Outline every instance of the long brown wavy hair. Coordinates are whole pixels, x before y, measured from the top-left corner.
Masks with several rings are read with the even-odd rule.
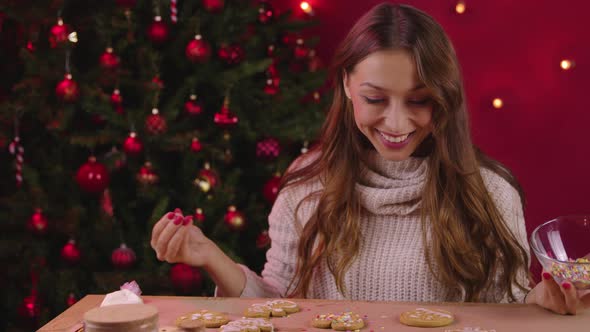
[[[447,296],[451,299],[464,294],[463,301],[486,301],[487,295],[492,289],[506,292],[511,300],[515,300],[511,285],[527,289],[517,281],[517,273],[528,266],[528,254],[508,228],[485,186],[480,171],[481,166],[501,176],[517,189],[524,206],[524,197],[518,182],[506,168],[483,154],[471,141],[461,75],[456,53],[441,26],[425,13],[410,6],[383,3],[371,9],[356,23],[336,51],[332,65],[331,78],[335,86],[333,100],[324,123],[318,145],[308,153],[317,155],[317,159],[303,167],[290,169],[283,178],[284,188],[320,179],[323,188],[305,199],[319,199],[318,207],[301,230],[296,271],[294,278],[289,286],[289,297],[307,297],[314,271],[322,262],[326,262],[340,292],[345,295],[344,274],[358,255],[362,237],[360,223],[362,208],[355,187],[361,174],[361,167],[370,144],[356,126],[351,103],[346,99],[343,83],[344,73],[350,74],[358,63],[377,50],[402,49],[409,51],[415,60],[419,78],[433,94],[433,132],[419,147],[413,155],[428,156],[429,170],[422,197],[421,211],[422,229],[427,262],[432,273],[436,265],[436,277],[450,290]]]

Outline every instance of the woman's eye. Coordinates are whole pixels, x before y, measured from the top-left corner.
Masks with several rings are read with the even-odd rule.
[[[408,103],[412,105],[423,106],[427,105],[430,101],[431,100],[427,98],[425,99],[409,100]]]
[[[363,97],[368,104],[376,104],[380,103],[384,101],[384,99],[376,98]]]

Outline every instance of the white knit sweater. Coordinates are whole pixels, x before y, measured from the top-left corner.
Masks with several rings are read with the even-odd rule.
[[[376,152],[372,152],[362,181],[356,184],[365,211],[361,223],[362,240],[359,255],[345,275],[346,296],[338,291],[333,277],[324,263],[315,270],[309,298],[397,301],[419,301],[436,302],[445,301],[445,289],[432,274],[426,264],[419,211],[421,195],[427,174],[427,160],[420,158],[412,158],[402,161],[387,161]],[[269,235],[271,239],[271,246],[267,253],[267,261],[260,276],[241,264],[247,280],[241,297],[284,297],[295,271],[297,254],[298,234],[294,216],[296,206],[307,195],[321,188],[321,183],[317,182],[281,190],[269,216]],[[508,226],[523,247],[529,251],[521,202],[517,191],[501,177],[487,169],[480,169],[486,186]],[[305,223],[318,204],[317,200],[300,205],[298,220]],[[506,302],[506,294],[494,294],[492,301]],[[522,284],[527,285],[526,272],[518,274]],[[522,301],[525,294],[513,288],[516,297]]]

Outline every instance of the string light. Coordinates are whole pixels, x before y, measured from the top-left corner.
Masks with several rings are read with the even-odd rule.
[[[497,109],[499,109],[503,107],[503,100],[500,98],[494,98],[492,102],[493,107]]]
[[[306,1],[302,1],[300,4],[300,8],[307,14],[311,16],[312,15],[314,14],[313,9],[310,4]]]
[[[73,43],[77,43],[78,41],[77,31],[76,33],[75,31],[71,33],[68,36],[68,40]]]
[[[460,1],[456,4],[455,11],[459,14],[463,14],[466,10],[466,5],[464,1]]]
[[[573,68],[575,64],[574,63],[574,62],[568,59],[564,59],[560,61],[560,65],[561,69],[565,71],[565,70],[569,70]]]

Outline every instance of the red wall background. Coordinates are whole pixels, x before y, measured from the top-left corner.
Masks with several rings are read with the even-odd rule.
[[[538,225],[559,215],[572,214],[590,214],[590,99],[586,99],[590,94],[590,2],[583,0],[566,1],[530,0],[465,0],[467,11],[461,15],[455,12],[456,0],[407,0],[403,2],[427,12],[441,24],[453,42],[462,67],[470,114],[474,140],[485,152],[506,165],[513,171],[524,188],[527,199],[525,214],[529,233]],[[319,24],[312,32],[320,37],[318,53],[328,63],[334,50],[357,19],[381,0],[309,0]],[[274,0],[274,5],[278,10],[291,9],[301,13],[298,0]],[[573,69],[564,72],[559,66],[561,59],[571,59],[576,63]],[[491,104],[493,97],[501,97],[505,103],[503,109],[494,109]]]

